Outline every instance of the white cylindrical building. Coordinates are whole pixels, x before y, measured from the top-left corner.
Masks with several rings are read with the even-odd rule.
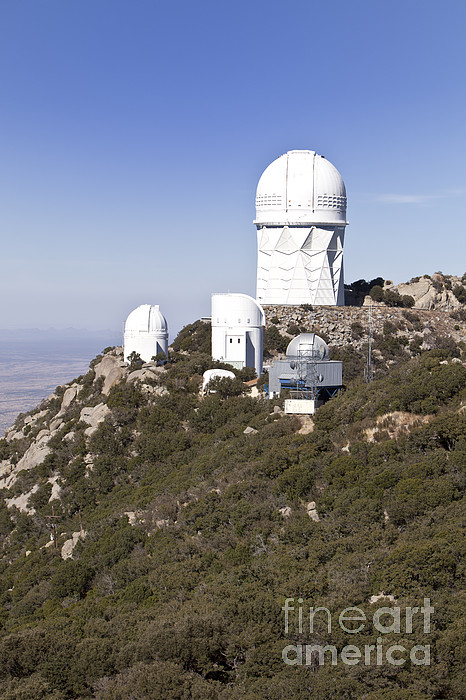
[[[253,367],[259,377],[262,372],[263,352],[263,331],[265,324],[265,315],[263,310],[256,300],[245,294],[224,293],[224,294],[212,294],[212,309],[211,313],[212,333],[212,359],[227,363],[238,369],[245,367]]]
[[[263,304],[279,304],[297,305],[305,303],[327,305],[344,305],[343,258],[343,246],[346,221],[346,192],[343,180],[336,168],[322,156],[310,150],[293,150],[279,157],[266,168],[258,183],[256,197],[256,224],[258,239],[257,300]]]
[[[160,311],[159,305],[142,304],[130,313],[126,320],[124,334],[124,360],[127,361],[130,354],[134,352],[138,353],[144,362],[149,362],[152,358],[160,353],[168,354],[168,327],[166,319]]]

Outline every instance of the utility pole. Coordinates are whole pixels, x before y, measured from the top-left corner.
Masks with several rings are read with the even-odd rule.
[[[51,537],[53,544],[54,548],[58,548],[57,539],[57,525],[56,521],[60,516],[54,514],[54,507],[52,504],[52,515],[44,516],[49,519],[50,519]]]

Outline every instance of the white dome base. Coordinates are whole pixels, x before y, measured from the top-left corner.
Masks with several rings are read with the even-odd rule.
[[[257,300],[262,304],[291,305],[309,304],[316,305],[344,305],[343,258],[344,227],[300,227],[299,226],[272,227],[264,226],[258,230]]]

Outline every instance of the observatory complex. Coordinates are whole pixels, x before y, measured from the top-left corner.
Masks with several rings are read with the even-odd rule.
[[[258,248],[257,279],[257,301],[262,304],[283,305],[298,305],[306,303],[314,305],[344,305],[343,256],[343,246],[346,221],[346,192],[343,180],[337,169],[321,155],[309,150],[292,150],[273,161],[262,174],[257,187],[255,224],[257,228]]]
[[[256,219],[258,250],[257,273],[257,299],[241,293],[217,293],[212,295],[211,321],[212,359],[229,364],[233,369],[254,368],[259,378],[263,367],[263,338],[266,319],[262,305],[344,305],[343,248],[346,220],[346,192],[343,180],[336,168],[322,156],[311,150],[291,150],[274,160],[265,170],[259,180],[256,195]],[[291,398],[286,400],[285,411],[291,413],[313,413],[317,405],[335,394],[342,385],[342,362],[329,360],[329,348],[321,338],[313,333],[304,333],[293,339],[287,347],[286,358],[274,361],[269,373],[269,398],[279,395],[283,387],[290,390]],[[126,362],[133,351],[138,354],[147,363],[161,353],[168,355],[168,323],[157,305],[143,304],[130,313],[126,321],[124,335],[124,358]],[[222,376],[234,376],[228,370],[211,369],[204,373],[203,391],[207,392],[209,381]]]
[[[162,314],[158,305],[142,304],[130,313],[126,320],[124,334],[124,359],[127,363],[129,355],[133,352],[138,353],[144,362],[149,362],[155,356],[161,353],[167,355],[168,351],[168,327],[166,319]]]

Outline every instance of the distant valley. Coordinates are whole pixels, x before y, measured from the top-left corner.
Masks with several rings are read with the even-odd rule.
[[[30,410],[53,391],[56,386],[67,382],[73,377],[81,375],[87,371],[90,360],[106,346],[121,343],[120,333],[113,331],[90,331],[74,329],[55,330],[20,329],[22,330],[0,330],[0,436],[13,423],[19,413]]]

